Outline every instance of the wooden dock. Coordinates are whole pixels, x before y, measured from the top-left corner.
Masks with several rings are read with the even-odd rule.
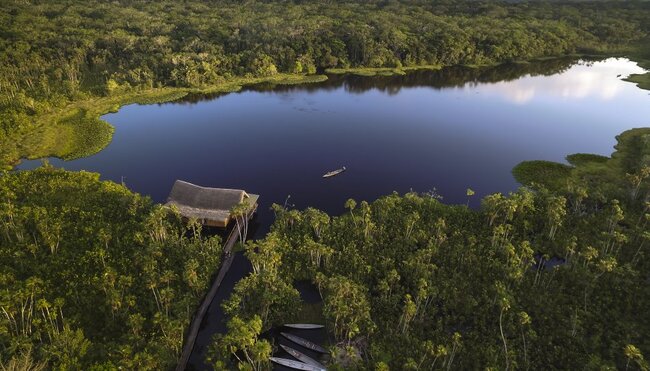
[[[236,226],[234,226],[228,236],[223,248],[223,261],[218,273],[203,301],[196,312],[190,325],[186,338],[185,344],[175,371],[184,371],[186,367],[194,347],[201,323],[220,286],[232,263],[234,258],[232,251],[239,237]],[[256,203],[248,216],[249,221],[257,210],[257,204]]]

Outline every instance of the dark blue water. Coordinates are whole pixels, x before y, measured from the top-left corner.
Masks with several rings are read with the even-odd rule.
[[[520,161],[538,159],[560,161],[568,154],[582,152],[611,155],[616,135],[627,129],[650,125],[650,95],[622,79],[629,74],[643,72],[636,64],[624,59],[609,59],[601,62],[580,62],[563,60],[507,65],[485,69],[449,68],[439,71],[420,71],[403,76],[381,77],[333,76],[325,83],[286,87],[261,86],[218,97],[193,97],[184,102],[158,105],[129,105],[103,118],[115,126],[114,139],[106,149],[90,157],[68,162],[52,159],[51,164],[73,170],[83,169],[101,173],[103,178],[125,183],[133,191],[149,195],[156,201],[164,202],[176,178],[207,186],[237,188],[261,195],[255,235],[262,236],[272,221],[271,203],[284,203],[290,194],[289,203],[298,208],[311,206],[333,213],[341,213],[346,199],[371,200],[390,192],[435,191],[448,203],[467,203],[466,188],[477,191],[471,202],[475,206],[481,197],[489,193],[513,191],[518,185],[511,175],[511,169]],[[237,277],[243,276],[248,268],[241,258],[206,317],[192,363],[198,367],[206,343],[213,333],[223,328],[218,304],[229,292]],[[323,180],[322,174],[345,165],[348,171],[336,177]],[[38,161],[26,161],[18,168],[26,169],[38,166]]]
[[[149,195],[156,201],[164,201],[177,178],[206,186],[239,188],[262,195],[258,221],[263,227],[272,222],[271,203],[283,203],[290,194],[290,202],[299,208],[312,206],[334,213],[342,211],[345,199],[370,200],[391,192],[426,191],[435,190],[448,203],[466,203],[466,188],[476,190],[475,203],[485,194],[510,191],[518,187],[510,172],[519,161],[535,159],[562,161],[567,154],[579,151],[610,155],[618,133],[630,128],[650,125],[650,95],[621,79],[628,74],[643,71],[632,62],[620,59],[574,64],[568,60],[478,70],[454,68],[436,72],[420,72],[398,77],[335,77],[322,84],[249,90],[208,100],[157,105],[131,105],[103,117],[116,127],[113,141],[106,149],[91,157],[67,162],[51,160],[54,165],[74,170],[84,169],[101,173],[103,178],[124,182],[134,191]],[[323,180],[321,174],[345,165],[348,170],[340,176]],[[27,161],[19,168],[33,168],[39,162]],[[260,236],[266,228],[258,228]]]

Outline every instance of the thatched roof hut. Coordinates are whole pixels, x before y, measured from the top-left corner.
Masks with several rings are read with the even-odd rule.
[[[177,180],[174,185],[168,199],[167,205],[177,207],[183,217],[197,219],[205,225],[219,227],[227,227],[231,216],[231,211],[233,207],[245,201],[250,205],[252,212],[257,206],[258,195],[249,194],[242,190],[201,187],[185,181]]]

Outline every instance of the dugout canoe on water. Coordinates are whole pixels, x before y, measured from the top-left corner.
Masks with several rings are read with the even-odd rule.
[[[326,369],[315,366],[292,360],[284,358],[273,357],[268,358],[273,362],[283,366],[288,367],[293,369],[309,371],[326,371]]]
[[[311,330],[312,329],[320,329],[324,327],[324,325],[316,324],[310,324],[296,323],[294,324],[284,324],[285,327],[297,329]]]
[[[199,186],[185,181],[177,180],[174,185],[168,198],[167,206],[175,206],[183,217],[188,218],[194,218],[200,221],[204,225],[216,227],[226,227],[232,217],[231,210],[236,206],[244,202],[248,204],[250,208],[249,213],[255,212],[259,195],[249,194],[243,190],[218,188],[212,188]]]
[[[321,363],[301,352],[288,346],[281,344],[279,346],[292,356],[301,362],[320,368],[324,370],[325,370],[325,366],[321,364]]]
[[[308,349],[321,353],[327,354],[328,352],[326,349],[319,345],[301,337],[292,334],[281,332],[281,335],[293,342]]]
[[[344,165],[342,168],[325,173],[322,177],[325,178],[327,178],[335,176],[345,171],[346,171],[346,167]]]

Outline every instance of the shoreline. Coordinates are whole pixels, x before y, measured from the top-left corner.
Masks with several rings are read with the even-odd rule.
[[[262,83],[271,83],[283,85],[290,85],[322,82],[328,80],[326,75],[305,75],[280,74],[269,77],[251,78],[237,78],[214,85],[200,88],[181,88],[167,87],[128,91],[105,97],[95,97],[70,103],[62,108],[33,118],[34,126],[28,129],[3,138],[7,143],[0,142],[0,170],[11,170],[23,160],[32,160],[49,157],[70,160],[89,156],[97,153],[103,149],[111,142],[114,128],[111,124],[101,119],[103,115],[116,112],[124,106],[132,104],[160,104],[179,100],[190,94],[208,94],[237,92],[245,87]],[[14,145],[10,150],[4,144]]]
[[[102,115],[115,112],[126,105],[135,104],[158,104],[177,101],[191,94],[207,95],[212,94],[237,92],[246,87],[264,83],[270,83],[280,85],[293,85],[325,82],[328,78],[327,74],[336,75],[344,75],[348,74],[365,77],[373,77],[403,75],[410,71],[425,70],[434,71],[453,66],[433,65],[421,65],[396,68],[385,67],[377,68],[362,67],[326,69],[323,74],[308,75],[296,74],[278,74],[273,76],[252,78],[240,77],[225,81],[218,84],[199,88],[183,88],[167,87],[128,91],[105,97],[95,97],[71,103],[61,109],[35,117],[33,128],[6,137],[2,152],[0,152],[0,170],[12,170],[22,161],[51,157],[69,160],[91,156],[103,150],[112,140],[114,128],[110,123],[101,119]],[[634,74],[622,80],[636,84],[639,89],[650,90],[650,58],[642,48],[634,48],[627,52],[611,53],[579,53],[481,65],[462,65],[468,68],[484,68],[497,66],[507,63],[524,63],[570,57],[577,58],[627,58],[649,71],[644,74]]]

